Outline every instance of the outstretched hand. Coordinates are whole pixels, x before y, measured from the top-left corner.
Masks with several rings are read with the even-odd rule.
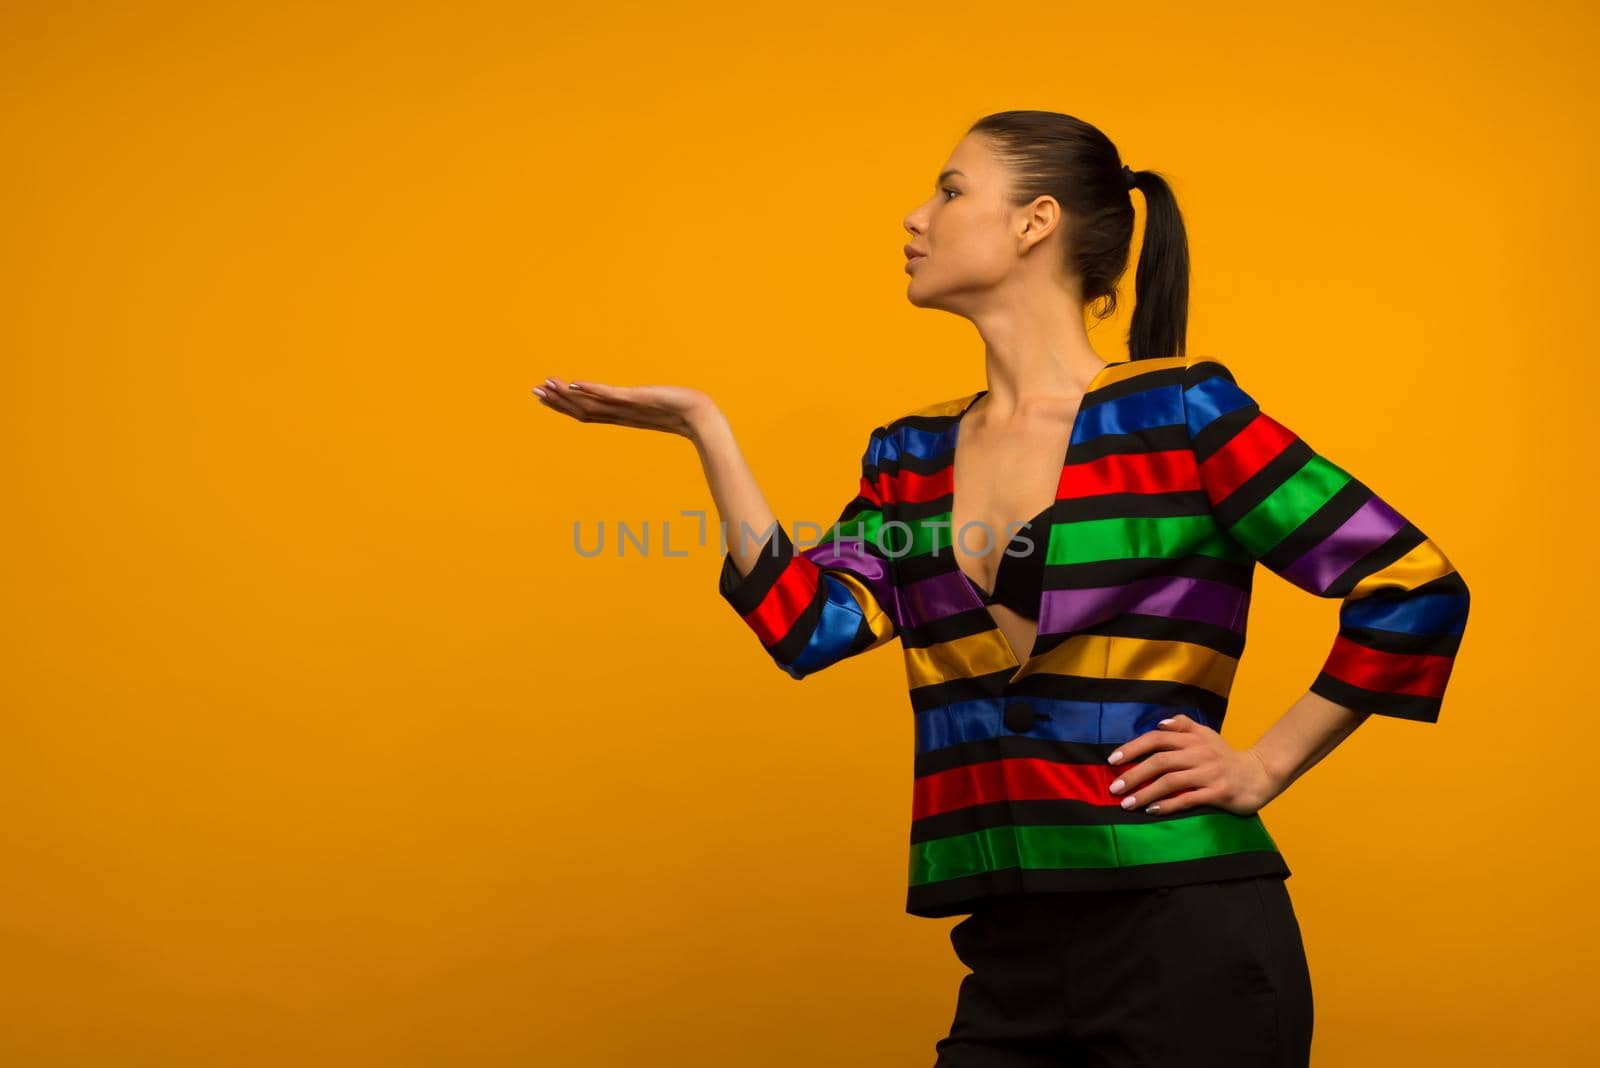
[[[691,436],[696,420],[716,409],[711,398],[702,391],[687,387],[665,385],[615,386],[588,381],[564,382],[552,376],[540,387],[534,387],[533,392],[545,406],[585,423],[608,423]]]
[[[1162,815],[1200,805],[1214,805],[1241,816],[1255,813],[1282,789],[1253,749],[1235,750],[1212,728],[1180,713],[1125,744],[1108,757],[1110,763],[1120,765],[1136,760],[1111,787],[1111,793],[1123,796],[1123,808],[1145,806],[1147,811]]]

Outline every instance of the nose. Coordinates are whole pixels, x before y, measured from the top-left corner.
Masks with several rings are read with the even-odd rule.
[[[914,237],[918,237],[921,228],[919,224],[919,214],[922,210],[921,206],[910,211],[903,219],[902,224],[903,228]]]

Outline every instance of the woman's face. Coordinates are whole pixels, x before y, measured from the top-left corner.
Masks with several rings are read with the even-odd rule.
[[[1055,229],[1060,214],[1052,197],[1036,198],[1030,205],[1014,206],[1008,200],[1010,178],[1002,162],[992,155],[983,136],[970,134],[959,143],[939,172],[934,193],[905,218],[904,225],[911,236],[907,250],[920,254],[905,261],[909,276],[907,296],[912,305],[969,313],[982,305],[991,293],[1017,271],[1024,254]]]

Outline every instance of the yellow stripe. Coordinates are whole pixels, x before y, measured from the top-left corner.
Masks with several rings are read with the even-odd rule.
[[[1228,696],[1239,664],[1238,659],[1200,645],[1182,641],[1111,637],[1105,677],[1138,681],[1172,682],[1198,686],[1222,696]]]
[[[1016,677],[1016,681],[1037,674],[1050,674],[1102,679],[1107,659],[1109,638],[1099,635],[1077,635],[1064,640],[1041,656],[1025,665]]]
[[[1156,371],[1185,366],[1188,357],[1177,356],[1139,360],[1107,369],[1097,383],[1097,389],[1112,385]]]
[[[957,639],[920,648],[905,648],[905,660],[909,685],[913,688],[947,682],[960,678],[968,678],[1015,668],[1016,661],[1000,630],[992,629]]]
[[[894,621],[883,608],[866,584],[854,574],[840,570],[828,570],[829,575],[841,583],[857,602],[875,640],[865,651],[876,648],[895,637]]]
[[[927,417],[932,418],[958,415],[975,399],[980,391],[974,391],[960,397],[936,402],[920,407],[905,413],[897,418],[920,417]]]
[[[1363,598],[1386,588],[1414,589],[1423,584],[1455,571],[1454,566],[1432,540],[1424,540],[1404,556],[1360,580],[1347,596],[1353,599]]]

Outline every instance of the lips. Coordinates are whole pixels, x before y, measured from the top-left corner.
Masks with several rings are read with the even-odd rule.
[[[908,261],[926,255],[926,253],[908,244],[902,247]]]

